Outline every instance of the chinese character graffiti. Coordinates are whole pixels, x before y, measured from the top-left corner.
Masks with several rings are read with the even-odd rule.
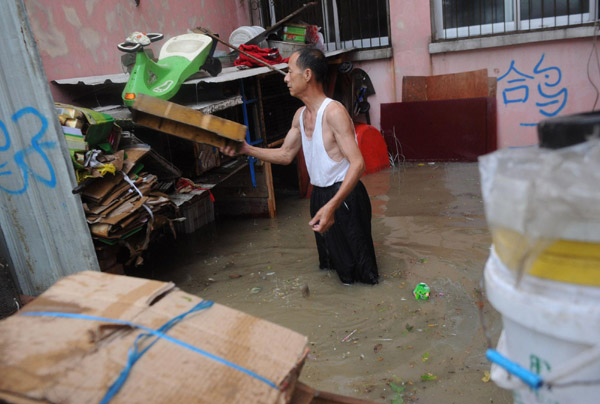
[[[531,354],[530,357],[530,370],[536,374],[541,375],[543,371],[544,373],[552,371],[551,370],[551,365],[546,361],[535,355]]]
[[[45,150],[56,147],[56,142],[42,140],[48,128],[48,121],[39,111],[32,107],[25,107],[16,112],[11,118],[18,129],[20,123],[26,122],[30,123],[27,127],[36,126],[30,125],[37,123],[40,128],[31,138],[28,146],[20,150],[13,150],[12,137],[17,136],[23,139],[28,138],[30,134],[21,131],[17,134],[10,133],[4,121],[0,120],[0,190],[14,195],[23,194],[28,188],[30,184],[30,177],[51,188],[55,188],[56,182],[55,172]],[[42,167],[42,172],[36,172],[31,163],[37,160],[42,163],[35,166]],[[10,186],[5,179],[11,178]],[[14,176],[20,176],[16,182]]]
[[[515,61],[512,60],[506,73],[499,77],[496,81],[505,83],[505,87],[502,91],[502,98],[505,105],[520,103],[534,102],[539,113],[544,117],[555,117],[565,106],[568,99],[568,90],[565,88],[559,88],[562,78],[562,73],[560,68],[554,66],[548,67],[544,67],[544,60],[545,54],[542,54],[541,58],[532,70],[531,74],[522,72],[515,67]],[[520,126],[536,126],[537,122],[521,122]]]

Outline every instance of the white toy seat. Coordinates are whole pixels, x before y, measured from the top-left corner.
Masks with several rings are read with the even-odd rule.
[[[191,61],[201,52],[212,44],[212,38],[206,35],[193,33],[189,33],[187,34],[180,35],[170,38],[162,47],[159,56],[159,60],[172,56],[181,56],[186,58]]]

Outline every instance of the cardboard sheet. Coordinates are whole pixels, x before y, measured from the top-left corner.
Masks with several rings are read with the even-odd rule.
[[[200,298],[180,291],[173,284],[96,272],[81,272],[61,280],[18,313],[0,322],[0,399],[13,403],[98,403],[127,362],[127,352],[141,330],[83,319],[27,316],[22,313],[36,311],[74,313],[129,321],[155,329],[201,302]],[[291,397],[297,377],[306,355],[306,337],[290,330],[215,303],[209,308],[191,315],[170,330],[167,335],[246,369],[274,383],[277,389],[248,374],[163,339],[154,344],[136,363],[121,391],[114,397],[111,403],[261,403],[288,403]]]
[[[487,68],[478,70],[451,74],[428,76],[407,76],[403,77],[402,97],[402,102],[427,101],[457,99],[484,97],[492,96],[491,92],[495,98],[495,78],[491,88],[488,78]]]

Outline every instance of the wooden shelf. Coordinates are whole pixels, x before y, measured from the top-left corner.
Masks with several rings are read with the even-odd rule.
[[[244,158],[238,158],[216,168],[210,170],[194,180],[196,184],[200,185],[204,188],[210,189],[231,177],[241,170],[248,166],[248,160]]]
[[[226,109],[243,103],[242,98],[239,94],[235,96],[220,100],[208,101],[185,105],[183,105],[206,114],[213,114],[214,112],[221,111]],[[95,111],[105,113],[110,115],[117,121],[132,121],[132,115],[130,109],[122,105],[110,105],[108,106],[94,108]]]

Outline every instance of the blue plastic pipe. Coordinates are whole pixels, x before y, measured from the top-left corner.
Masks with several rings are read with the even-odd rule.
[[[513,375],[517,377],[534,390],[538,390],[543,384],[542,378],[538,375],[522,367],[518,364],[510,360],[502,355],[494,349],[488,349],[486,352],[486,358],[490,361],[500,366]]]

